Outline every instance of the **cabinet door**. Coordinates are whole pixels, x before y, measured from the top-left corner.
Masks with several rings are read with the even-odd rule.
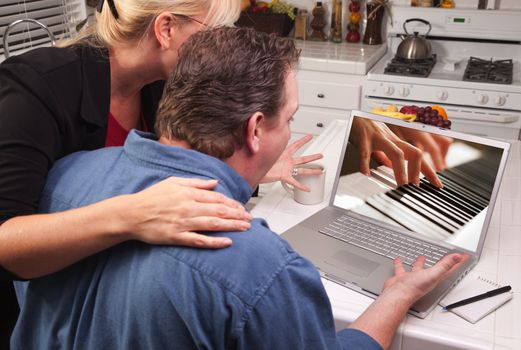
[[[297,133],[319,135],[334,119],[348,119],[350,111],[348,110],[340,110],[325,108],[319,108],[301,105],[294,117],[294,120],[291,125],[291,129],[292,133]]]
[[[312,81],[301,80],[299,83],[299,98],[301,106],[302,105],[350,110],[359,108],[361,93],[361,85],[351,85],[353,84]]]

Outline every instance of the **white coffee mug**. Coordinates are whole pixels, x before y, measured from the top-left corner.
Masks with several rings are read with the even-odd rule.
[[[326,171],[322,164],[316,163],[301,164],[296,168],[320,169],[323,171],[318,175],[302,175],[299,173],[294,176],[296,180],[310,189],[310,192],[306,192],[284,182],[281,182],[285,190],[292,195],[295,201],[302,204],[309,205],[317,204],[323,201],[324,197],[325,177]]]

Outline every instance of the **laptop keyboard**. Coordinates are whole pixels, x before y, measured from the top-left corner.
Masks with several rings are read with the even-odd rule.
[[[420,255],[425,257],[425,266],[431,267],[444,256],[448,254],[447,250],[441,247],[403,235],[393,231],[383,229],[348,216],[342,216],[325,227],[319,230],[319,232],[341,240],[348,243],[368,250],[391,259],[398,257],[402,260],[404,264],[412,265],[416,259]]]

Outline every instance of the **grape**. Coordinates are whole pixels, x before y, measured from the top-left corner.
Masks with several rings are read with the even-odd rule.
[[[426,106],[425,109],[425,111],[429,111],[428,112],[432,111],[432,108],[430,106]]]
[[[431,110],[432,115],[437,116],[438,116],[439,112],[436,110]]]
[[[444,124],[443,127],[449,129],[451,126],[451,121],[449,120],[444,120]]]
[[[436,126],[440,127],[444,127],[444,121],[442,120],[438,120]]]
[[[435,126],[435,124],[436,126],[438,122],[437,118],[433,117],[430,119],[430,124]]]
[[[418,113],[423,114],[425,112],[425,108],[422,107],[418,108],[417,114]]]
[[[273,13],[279,13],[288,15],[294,21],[295,17],[293,6],[292,6],[287,3],[283,2],[276,0],[278,1],[273,1],[273,3],[271,7]]]

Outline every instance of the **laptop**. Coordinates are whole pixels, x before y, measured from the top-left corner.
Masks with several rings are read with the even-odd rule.
[[[426,257],[426,266],[431,266],[445,255],[454,252],[467,253],[470,257],[463,267],[414,304],[409,313],[424,319],[440,300],[479,260],[503,173],[510,145],[506,142],[457,132],[415,122],[409,122],[360,111],[352,111],[348,124],[329,205],[282,234],[294,249],[313,263],[323,277],[374,298],[380,293],[385,280],[393,275],[393,259],[398,256],[404,263],[406,270],[410,270],[417,256],[422,255]],[[391,130],[406,139],[412,134],[439,140],[446,145],[445,167],[435,173],[444,185],[441,189],[433,185],[421,173],[419,186],[408,184],[397,187],[392,167],[371,160],[369,176],[360,172],[359,151],[353,136],[358,131],[353,125],[363,123]],[[424,153],[425,162],[433,163],[428,153]]]

